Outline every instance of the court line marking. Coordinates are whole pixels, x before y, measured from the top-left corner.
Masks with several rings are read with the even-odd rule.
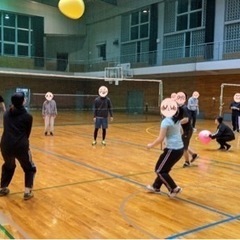
[[[101,172],[108,175],[112,175],[112,177],[111,178],[107,178],[104,180],[110,179],[114,179],[116,178],[121,179],[125,181],[133,183],[140,186],[142,186],[144,185],[137,182],[124,177],[127,176],[131,176],[129,175],[125,175],[125,176],[114,174],[111,173],[107,171],[103,171],[103,169],[98,168],[94,168],[93,166],[80,162],[75,162],[77,161],[64,157],[63,158],[61,154],[59,157],[59,155],[52,152],[49,152],[47,151],[48,154],[54,155],[61,158],[61,159],[65,160],[70,161],[78,165],[81,165],[99,172]],[[231,220],[231,221],[239,217],[237,216],[235,217],[228,218]],[[197,205],[206,209],[207,209],[206,206],[197,204]],[[214,209],[209,210],[212,211],[216,212],[218,210]],[[195,204],[196,206],[196,203],[190,201],[191,204]],[[224,215],[226,213],[219,212],[219,214],[223,214]],[[130,143],[123,142],[121,143],[128,144]],[[216,162],[223,163],[216,160],[214,161]],[[103,180],[101,179],[100,179],[96,181]],[[37,150],[42,151],[42,150],[37,149]],[[184,199],[179,198],[179,199],[184,200]],[[138,144],[134,144],[134,145],[138,145],[139,146]],[[191,230],[189,231],[193,231],[195,230]],[[64,186],[68,186],[68,183],[67,185]],[[222,221],[224,222],[228,221],[226,220],[227,221]],[[228,216],[227,213],[226,216]],[[207,160],[210,161],[212,160]],[[79,182],[82,183],[84,182]],[[46,152],[45,150],[44,152]],[[230,214],[229,216],[231,216]]]
[[[73,159],[54,153],[53,152],[44,150],[44,152],[46,152],[51,155],[53,155],[58,157],[61,159],[74,163],[74,164],[83,166],[89,169],[91,169],[104,174],[112,176],[111,180],[112,179],[116,179],[115,178],[123,180],[127,182],[132,183],[142,187],[146,185],[144,185],[140,183],[125,177],[125,176],[120,175],[112,173],[108,171],[104,170],[100,168],[94,167],[88,164],[81,162],[79,162]],[[178,197],[175,199],[179,199],[183,201],[187,202],[204,209],[221,215],[230,217],[227,221],[223,221],[226,222],[238,218],[238,216],[234,216],[220,211],[216,209],[209,207],[205,205],[199,204],[195,202],[191,201]],[[37,150],[42,151],[42,150],[38,148],[34,148]],[[208,224],[204,227],[207,228],[208,225],[212,226],[210,225],[212,224]],[[195,231],[194,229],[188,231]],[[217,222],[219,224],[223,222]]]

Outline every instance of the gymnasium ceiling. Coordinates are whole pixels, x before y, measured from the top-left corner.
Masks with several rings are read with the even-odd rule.
[[[59,0],[30,0],[36,2],[37,2],[51,6],[56,7],[58,7],[58,4]],[[117,0],[83,0],[85,4],[95,1],[101,1],[109,4],[116,5],[117,5]]]

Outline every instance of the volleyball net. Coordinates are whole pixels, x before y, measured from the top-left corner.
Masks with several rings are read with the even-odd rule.
[[[46,100],[45,95],[47,91],[52,92],[58,108],[59,110],[82,111],[92,111],[93,107],[94,101],[98,95],[98,91],[99,87],[105,85],[108,89],[108,96],[111,100],[114,111],[138,114],[159,112],[159,106],[163,98],[163,86],[161,80],[151,79],[140,79],[132,78],[133,74],[129,70],[125,70],[121,67],[116,67],[112,68],[105,68],[105,77],[73,76],[68,76],[50,75],[52,76],[45,75],[41,75],[41,78],[45,79],[51,77],[53,85],[43,89],[49,89],[46,91],[36,91],[35,89],[29,90],[27,102],[28,108],[33,110],[37,110],[41,109],[44,101]],[[54,77],[57,78],[54,83]]]
[[[85,85],[85,88],[78,87],[81,90],[75,89],[65,89],[65,92],[76,92],[74,93],[58,93],[52,92],[54,96],[54,100],[56,101],[58,110],[71,111],[81,111],[85,112],[92,111],[93,107],[94,101],[98,96],[98,91],[99,87],[103,85],[107,87],[109,92],[107,96],[111,99],[113,111],[117,112],[121,112],[137,114],[150,113],[154,113],[159,112],[158,108],[162,99],[162,85],[161,81],[146,79],[124,79],[117,85],[99,79],[90,84],[85,82],[80,83]],[[29,109],[36,110],[40,110],[45,100],[45,92],[31,92],[29,101],[28,105]]]

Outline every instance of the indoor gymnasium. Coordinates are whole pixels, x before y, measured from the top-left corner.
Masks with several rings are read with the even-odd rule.
[[[1,169],[0,204],[0,238],[5,239],[238,239],[240,235],[239,225],[240,213],[238,190],[240,179],[240,23],[240,0],[5,0],[0,0],[0,125],[1,147],[0,161]],[[4,138],[8,131],[19,140],[20,133],[10,123],[11,111],[18,108],[33,119],[29,138],[30,157],[34,163],[33,186],[26,185],[28,175],[17,157],[13,157],[10,168],[7,162],[16,149],[11,147],[6,155],[4,146],[14,144]],[[164,172],[159,170],[169,158],[162,159],[167,149],[170,154],[179,147],[183,154]],[[188,123],[188,146],[183,149],[185,133],[183,119]],[[224,138],[225,128],[233,136],[231,140]],[[25,96],[19,107],[14,97]],[[7,171],[12,177],[7,185],[5,180]],[[44,107],[51,102],[54,112],[48,113],[50,107]],[[24,130],[19,121],[15,121],[16,126]],[[156,179],[161,183],[157,188]],[[190,98],[195,105],[190,106]]]

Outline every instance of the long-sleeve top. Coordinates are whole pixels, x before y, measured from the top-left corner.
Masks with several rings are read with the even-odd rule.
[[[199,111],[198,99],[193,97],[190,97],[188,101],[188,102],[187,106],[190,111]]]
[[[103,118],[107,118],[109,113],[111,117],[113,117],[112,108],[112,104],[110,98],[106,97],[104,97],[104,98],[99,96],[95,99],[93,108],[94,112],[94,118],[96,117]]]
[[[235,116],[240,116],[240,103],[238,103],[234,101],[234,103],[233,101],[230,105],[230,109],[232,110],[232,115]]]
[[[232,139],[235,139],[235,137],[234,133],[230,127],[223,123],[219,124],[215,133],[211,134],[211,138],[213,139],[221,137],[228,137]]]
[[[1,148],[7,150],[11,151],[16,149],[27,148],[29,147],[29,137],[31,132],[33,119],[32,115],[29,114],[26,109],[22,106],[21,108],[15,108],[13,107],[8,110],[4,113],[3,124],[3,132],[1,140]]]
[[[185,133],[191,130],[192,130],[192,121],[191,116],[189,112],[189,110],[186,105],[184,105],[180,107],[182,109],[183,113],[183,118],[188,118],[188,121],[185,123],[181,125],[183,129],[183,130]]]
[[[55,100],[51,99],[53,100],[47,101],[49,100],[45,100],[42,107],[42,114],[43,116],[47,115],[51,115],[56,116],[57,114],[57,108]]]

